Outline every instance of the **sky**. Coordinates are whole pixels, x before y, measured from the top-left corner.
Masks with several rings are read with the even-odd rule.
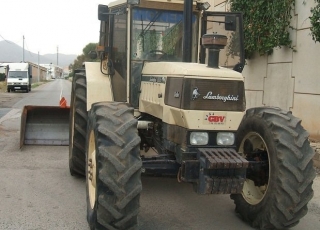
[[[13,42],[22,47],[23,45],[23,36],[25,37],[24,42],[25,49],[34,53],[47,54],[57,53],[57,46],[59,54],[73,54],[78,55],[82,54],[82,49],[89,43],[97,43],[99,40],[100,21],[98,19],[98,5],[101,4],[107,5],[114,0],[1,0],[0,9],[0,41],[5,40]]]

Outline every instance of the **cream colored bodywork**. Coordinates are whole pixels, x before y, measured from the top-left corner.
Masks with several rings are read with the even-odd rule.
[[[167,76],[184,78],[222,80],[243,81],[243,77],[240,73],[227,69],[222,68],[220,69],[214,69],[202,64],[192,63],[158,62],[146,63],[143,69],[142,76],[161,77],[163,82],[142,81],[141,88],[139,111],[145,113],[150,114],[160,119],[164,122],[169,124],[176,125],[189,129],[214,130],[237,130],[240,123],[245,112],[202,111],[194,110],[184,110],[166,105],[164,104],[165,86],[165,80]],[[214,112],[215,115],[225,117],[225,122],[214,124],[216,123],[210,123],[205,119],[209,114]]]
[[[212,111],[184,110],[169,106],[164,104],[165,87],[165,83],[141,81],[141,92],[139,102],[139,109],[134,112],[135,116],[139,117],[141,112],[149,114],[161,119],[166,123],[181,126],[190,129],[221,130],[237,130],[238,127],[243,117],[244,112],[226,112]],[[143,69],[142,76],[163,77],[164,79],[168,76],[172,77],[191,78],[200,78],[216,80],[222,80],[243,81],[243,77],[240,73],[224,68],[217,69],[209,68],[206,65],[195,63],[161,62],[155,62],[151,63],[146,63]],[[113,101],[110,78],[100,73],[100,66],[95,66],[90,64],[90,73],[88,79],[88,96],[87,109],[90,109],[92,103],[100,101]],[[158,8],[182,10],[183,6],[184,0],[140,0],[140,6],[147,8]],[[217,115],[225,116],[227,121],[222,124],[213,124],[205,121],[205,116],[213,112]],[[117,0],[108,5],[111,9],[126,4],[127,0]],[[128,26],[128,35],[127,46],[130,47],[130,26]],[[128,83],[127,88],[127,101],[130,101],[129,97],[130,87]],[[128,52],[127,60],[130,60],[130,52]],[[128,61],[126,69],[130,69],[130,65]],[[201,26],[199,20],[199,29]]]
[[[89,111],[91,108],[92,103],[103,101],[113,101],[113,96],[111,84],[110,80],[110,76],[105,75],[101,73],[100,68],[100,62],[85,62],[86,75],[87,85],[87,110]]]
[[[140,6],[145,6],[143,7],[149,6],[155,8],[151,5],[155,4],[159,4],[170,3],[170,4],[174,3],[182,5],[184,2],[184,0],[140,0]],[[123,5],[127,3],[127,0],[117,0],[108,4],[108,7],[116,7],[120,5]],[[199,2],[204,2],[206,1],[200,0],[196,1]],[[195,5],[196,5],[196,2],[192,3]]]

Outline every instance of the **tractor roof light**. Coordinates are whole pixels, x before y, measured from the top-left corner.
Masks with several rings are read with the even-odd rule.
[[[127,3],[133,5],[139,5],[140,4],[140,0],[127,0]]]
[[[198,10],[202,10],[205,11],[209,9],[211,5],[207,2],[197,2],[197,5],[196,6]]]

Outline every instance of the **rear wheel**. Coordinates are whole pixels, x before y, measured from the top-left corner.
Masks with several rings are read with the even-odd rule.
[[[125,103],[100,102],[93,104],[89,114],[89,118],[87,144],[87,165],[86,169],[87,175],[86,183],[87,197],[87,219],[91,229],[133,229],[137,228],[137,217],[139,210],[139,206],[140,194],[142,189],[141,180],[141,169],[142,165],[139,148],[140,140],[137,130],[137,121],[133,116],[133,108],[128,107]]]
[[[265,108],[256,108],[248,110],[238,130],[237,137],[238,152],[248,160],[255,163],[247,171],[247,178],[244,184],[242,194],[236,194],[230,195],[236,205],[236,210],[244,220],[248,221],[254,227],[262,229],[280,229],[292,227],[297,224],[302,217],[306,215],[307,211],[307,205],[313,196],[312,184],[315,176],[312,160],[314,154],[308,140],[308,134],[301,125],[301,121],[293,116],[290,111],[289,113],[277,108],[263,107]]]
[[[69,135],[69,169],[71,175],[81,176],[85,176],[85,149],[87,126],[87,118],[88,118],[86,106],[87,106],[87,88],[85,70],[80,70],[75,73],[75,75],[73,79],[71,97],[70,112]]]

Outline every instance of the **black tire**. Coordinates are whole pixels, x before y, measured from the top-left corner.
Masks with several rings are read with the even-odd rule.
[[[141,170],[142,164],[140,156],[140,138],[137,131],[137,121],[133,116],[133,108],[128,107],[126,103],[102,102],[93,104],[89,114],[89,118],[87,144],[87,160],[88,167],[86,167],[87,177],[86,181],[87,201],[87,219],[91,229],[137,229],[137,218],[139,210],[140,194],[142,189],[141,178]]]
[[[71,96],[70,111],[69,134],[69,168],[71,176],[85,176],[85,149],[87,126],[87,120],[88,116],[87,109],[87,88],[85,71],[78,71],[75,75],[73,79]]]
[[[262,165],[255,170],[247,169],[247,179],[244,186],[242,194],[234,194],[230,196],[234,201],[236,206],[236,210],[244,220],[250,223],[253,227],[263,229],[280,229],[289,228],[296,225],[302,217],[306,215],[307,211],[307,205],[313,196],[312,184],[315,177],[315,172],[312,159],[314,155],[313,151],[308,140],[308,134],[301,125],[301,121],[290,113],[277,108],[265,107],[248,109],[241,123],[237,133],[237,145],[239,152],[247,158],[257,161],[266,161],[267,165]]]
[[[7,92],[10,93],[10,89],[8,88],[7,87]]]

